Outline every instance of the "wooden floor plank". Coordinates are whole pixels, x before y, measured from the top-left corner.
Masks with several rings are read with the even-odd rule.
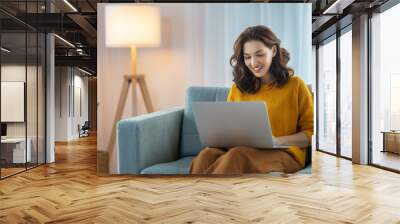
[[[60,143],[56,145],[56,163],[42,166],[0,181],[0,223],[212,223],[400,223],[400,175],[373,167],[353,164],[349,161],[318,152],[313,153],[313,173],[309,175],[276,176],[266,175],[254,175],[207,177],[148,177],[129,175],[97,176],[96,171],[96,138],[93,136],[69,143]]]

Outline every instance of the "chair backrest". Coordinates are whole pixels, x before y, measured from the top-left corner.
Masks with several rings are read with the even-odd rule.
[[[84,126],[83,124],[82,129],[89,129],[90,127],[90,125],[89,121],[85,121]]]
[[[191,156],[196,156],[204,147],[201,143],[197,129],[192,110],[192,102],[201,101],[226,101],[229,89],[225,87],[188,87],[186,94],[186,98],[184,114],[182,124],[181,138],[180,151],[180,157]]]

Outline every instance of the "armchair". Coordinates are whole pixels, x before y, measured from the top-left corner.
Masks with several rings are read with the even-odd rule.
[[[188,174],[190,163],[193,159],[204,147],[200,141],[191,107],[192,102],[199,101],[226,101],[229,88],[219,87],[189,87],[186,94],[185,108],[174,108],[122,120],[117,123],[117,143],[119,163],[119,173],[124,174]],[[311,147],[308,151],[306,165],[311,163]],[[311,173],[311,166],[309,165],[300,172],[305,173]]]
[[[78,132],[79,138],[84,137],[90,136],[89,135],[89,130],[90,128],[89,121],[85,121],[85,122],[81,127],[79,123],[78,125]]]

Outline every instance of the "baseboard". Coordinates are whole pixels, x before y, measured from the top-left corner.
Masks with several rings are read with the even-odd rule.
[[[97,151],[97,173],[100,174],[108,174],[109,172],[109,165],[108,152],[106,151]]]

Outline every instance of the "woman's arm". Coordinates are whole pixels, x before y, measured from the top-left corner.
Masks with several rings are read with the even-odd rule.
[[[313,98],[311,92],[306,85],[303,80],[299,79],[298,97],[299,119],[297,125],[298,126],[297,130],[300,131],[295,134],[286,136],[274,137],[274,143],[277,145],[292,145],[297,146],[301,148],[309,147],[311,144],[311,136],[313,135],[314,117]]]
[[[274,143],[274,144],[279,145],[292,145],[297,146],[301,148],[305,148],[310,146],[311,145],[309,137],[304,133],[302,132],[298,132],[298,133],[291,135],[287,136],[273,137]]]

